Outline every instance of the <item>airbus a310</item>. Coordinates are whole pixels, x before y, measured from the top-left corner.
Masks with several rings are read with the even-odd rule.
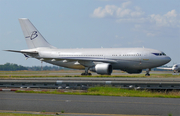
[[[35,27],[27,18],[20,18],[19,20],[25,39],[29,49],[21,50],[20,51],[14,50],[7,50],[5,51],[16,52],[21,53],[25,55],[25,57],[29,58],[29,57],[38,59],[38,60],[63,67],[65,67],[75,69],[81,69],[86,71],[80,75],[91,75],[91,73],[88,73],[88,70],[95,72],[98,74],[104,75],[105,74],[109,75],[111,74],[113,70],[121,70],[131,74],[136,73],[141,73],[143,69],[147,69],[146,74],[146,76],[150,76],[149,71],[153,68],[161,66],[171,61],[171,58],[168,56],[163,52],[158,50],[145,48],[104,48],[82,49],[58,49],[55,47],[49,44]]]

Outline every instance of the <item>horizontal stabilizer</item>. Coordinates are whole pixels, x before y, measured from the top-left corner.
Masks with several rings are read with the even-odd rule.
[[[3,51],[13,52],[26,54],[38,54],[38,52],[36,51],[23,51],[11,50],[5,50]]]

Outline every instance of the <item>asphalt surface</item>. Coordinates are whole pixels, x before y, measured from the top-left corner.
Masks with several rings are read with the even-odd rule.
[[[90,78],[92,77],[56,77],[58,78],[52,77],[40,78],[36,77],[38,78],[19,78],[5,79],[7,78],[3,79],[0,79],[0,82],[20,82],[18,81],[24,82],[22,81],[27,82],[55,82],[59,80],[70,81],[130,81],[128,82],[132,81],[145,82],[170,82],[174,83],[176,82],[180,82],[180,78],[153,78],[154,77],[148,78],[144,78],[138,77],[134,78],[120,77],[122,78],[114,77],[109,77],[111,78],[106,77],[102,78],[104,77],[98,78],[94,77]]]
[[[94,114],[92,113],[99,114],[117,114],[138,115],[157,115],[168,116],[168,114],[172,114],[174,116],[179,116],[180,114],[180,99],[174,98],[151,98],[129,97],[123,97],[101,96],[91,96],[67,95],[45,94],[32,94],[24,93],[4,92],[0,92],[0,110],[19,111],[30,111],[43,112],[41,111],[50,112],[59,112],[63,111],[66,113],[89,113]]]

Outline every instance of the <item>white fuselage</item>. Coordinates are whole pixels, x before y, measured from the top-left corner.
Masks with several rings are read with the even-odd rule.
[[[87,49],[62,49],[42,48],[36,48],[34,49],[28,49],[31,51],[37,51],[39,55],[33,56],[36,58],[44,61],[49,63],[64,67],[72,68],[77,69],[84,69],[86,65],[82,65],[82,61],[85,61],[85,63],[89,63],[89,61],[93,61],[92,64],[87,64],[93,66],[93,64],[101,63],[102,62],[109,63],[112,65],[113,69],[117,69],[126,71],[127,70],[134,70],[150,68],[161,66],[169,62],[171,59],[162,52],[157,50],[144,48],[107,48]],[[25,51],[27,50],[23,50],[21,51]],[[81,63],[79,62],[77,61],[81,61]]]

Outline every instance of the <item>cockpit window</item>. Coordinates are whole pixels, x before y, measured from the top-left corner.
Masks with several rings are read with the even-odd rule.
[[[176,64],[174,67],[178,67]]]
[[[151,53],[157,56],[165,56],[167,55],[163,52],[159,53]]]
[[[159,53],[151,53],[157,56],[159,56]]]
[[[157,56],[159,56],[159,53],[151,53]]]
[[[165,56],[167,55],[163,52],[161,53]]]

